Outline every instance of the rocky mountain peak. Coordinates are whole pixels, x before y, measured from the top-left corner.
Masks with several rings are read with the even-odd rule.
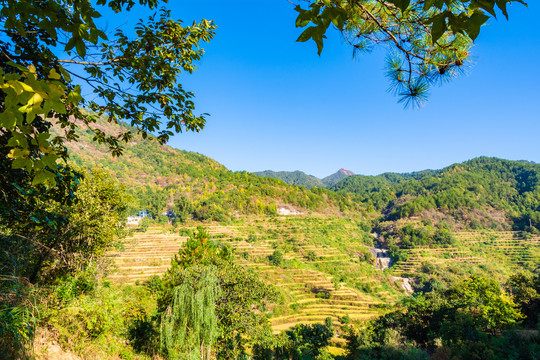
[[[342,168],[338,170],[338,173],[348,176],[355,175],[352,171]]]

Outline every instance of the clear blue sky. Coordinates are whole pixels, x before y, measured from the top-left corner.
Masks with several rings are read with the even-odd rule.
[[[321,178],[343,167],[360,174],[376,174],[384,172],[406,172],[430,168],[435,169],[483,155],[540,162],[540,42],[537,29],[539,10],[538,1],[530,1],[529,8],[515,5],[510,8],[510,21],[501,18],[484,27],[473,50],[475,65],[468,69],[468,74],[432,91],[428,103],[420,110],[404,109],[394,96],[387,92],[388,83],[384,77],[384,48],[353,60],[351,48],[342,42],[335,31],[328,39],[321,57],[317,56],[315,43],[295,43],[301,31],[293,26],[296,15],[291,4],[285,0],[244,0],[240,1],[172,0],[169,6],[174,17],[189,22],[203,18],[214,19],[218,27],[215,39],[205,46],[206,54],[196,73],[181,80],[187,89],[195,92],[197,111],[211,113],[204,131],[198,134],[178,134],[169,143],[176,148],[199,152],[217,160],[232,170],[300,170]],[[123,15],[130,23],[135,20],[132,15]]]

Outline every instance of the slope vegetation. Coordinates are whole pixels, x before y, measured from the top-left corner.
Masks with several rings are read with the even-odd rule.
[[[523,161],[512,161],[493,158],[481,157],[462,163],[453,165],[438,171],[428,171],[406,174],[385,174],[373,177],[363,176],[351,176],[336,184],[332,189],[341,193],[351,193],[356,201],[363,203],[371,209],[381,211],[386,220],[393,220],[419,217],[431,220],[454,222],[457,227],[473,229],[483,228],[504,229],[512,228],[518,230],[538,231],[540,227],[540,165]]]
[[[342,168],[335,173],[321,179],[318,178],[312,175],[308,175],[301,171],[295,171],[291,172],[287,171],[277,171],[279,172],[268,170],[254,173],[255,175],[263,177],[269,177],[281,180],[290,185],[297,185],[309,188],[317,187],[326,188],[333,186],[341,180],[355,174],[348,170]]]
[[[272,178],[263,178],[247,172],[232,172],[214,160],[197,153],[179,150],[138,137],[125,147],[123,155],[119,157],[111,157],[104,145],[100,145],[92,141],[93,134],[91,130],[79,132],[80,140],[69,145],[72,162],[80,166],[104,168],[110,171],[113,177],[125,185],[129,198],[129,213],[135,213],[139,210],[147,209],[156,216],[167,210],[173,210],[183,218],[193,217],[200,220],[210,220],[225,221],[235,214],[275,214],[278,208],[282,206],[292,207],[301,212],[316,212],[340,214],[348,212],[357,213],[362,209],[345,196],[320,188],[311,190],[298,186],[291,186]],[[100,122],[97,126],[109,133],[117,132],[123,124],[117,125]]]

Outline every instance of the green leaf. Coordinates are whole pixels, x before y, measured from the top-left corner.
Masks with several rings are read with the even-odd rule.
[[[81,58],[84,58],[86,54],[86,50],[87,50],[86,46],[82,38],[79,38],[77,42],[76,40],[75,46],[77,53]]]
[[[496,18],[496,14],[494,9],[495,3],[493,0],[489,1],[490,0],[477,0],[475,1],[478,7],[484,10]]]
[[[296,41],[299,42],[305,42],[312,38],[312,36],[313,32],[316,27],[315,26],[311,26],[304,30],[300,36],[298,37]]]
[[[56,161],[58,158],[58,156],[54,154],[45,154],[41,159],[43,163],[51,169],[56,167]]]
[[[5,112],[0,113],[0,127],[4,127],[5,129],[10,130],[10,131],[14,129],[16,122],[16,118],[13,112],[9,111],[5,111]]]
[[[9,140],[7,145],[13,147],[19,147],[25,149],[29,148],[28,147],[28,142],[23,134],[22,134],[18,132],[12,132],[12,136]]]
[[[340,8],[334,7],[327,7],[323,12],[321,16],[325,17],[334,24],[338,30],[343,30],[344,28],[344,23],[347,17],[347,14],[345,10]]]
[[[445,32],[447,28],[446,21],[446,17],[444,12],[436,15],[431,18],[431,23],[432,25],[431,30],[432,42],[434,43],[438,41]]]
[[[508,20],[507,6],[508,0],[496,0],[497,7],[498,7],[506,18]]]
[[[401,12],[405,12],[409,6],[410,4],[410,0],[389,0],[387,1],[393,4],[401,10]]]
[[[319,57],[322,52],[323,48],[323,39],[327,37],[324,34],[324,30],[322,26],[318,26],[313,32],[312,37],[316,44],[317,45],[318,53]]]
[[[50,79],[59,80],[61,77],[55,69],[51,69],[50,74],[49,72],[49,77]]]
[[[31,167],[31,160],[27,158],[16,158],[12,163],[12,168],[15,169],[19,169],[28,168],[29,164]]]
[[[479,34],[481,26],[489,19],[489,16],[485,15],[479,11],[473,14],[470,18],[468,25],[467,30],[466,30],[469,37],[474,41],[477,37]]]
[[[297,5],[294,10],[298,12],[299,12],[299,14],[295,22],[296,27],[304,27],[313,21],[314,17],[316,20],[316,15],[314,16],[312,12],[312,11],[302,9],[299,5]]]
[[[44,170],[41,171],[37,172],[32,182],[32,186],[38,185],[40,184],[49,185],[54,185],[55,183],[55,177],[50,171]]]

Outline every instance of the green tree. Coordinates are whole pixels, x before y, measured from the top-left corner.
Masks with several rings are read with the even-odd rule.
[[[329,342],[333,335],[331,322],[327,320],[325,325],[321,324],[298,324],[291,329],[284,332],[285,338],[279,339],[273,344],[268,345],[258,344],[254,349],[254,359],[258,360],[269,359],[309,360],[332,358],[325,352],[325,348],[329,345]]]
[[[277,293],[271,286],[263,282],[251,271],[233,263],[232,258],[232,249],[228,246],[222,246],[211,241],[207,232],[200,228],[184,245],[177,256],[172,260],[171,267],[164,275],[164,287],[158,298],[158,311],[164,313],[174,300],[174,291],[186,281],[185,273],[200,266],[213,267],[218,280],[218,284],[220,291],[213,304],[215,311],[219,333],[216,341],[215,354],[218,359],[236,359],[246,355],[247,347],[250,343],[263,341],[272,335],[268,320],[266,316],[268,304],[279,300]]]
[[[278,267],[282,265],[283,261],[283,255],[279,250],[275,250],[269,257],[270,260],[273,265]]]
[[[113,244],[123,213],[123,199],[121,187],[102,170],[95,170],[82,176],[74,195],[77,199],[69,203],[57,202],[50,198],[37,196],[28,196],[18,200],[24,202],[16,204],[15,210],[23,209],[19,221],[13,220],[10,216],[2,218],[4,227],[0,226],[0,291],[3,295],[0,301],[0,353],[7,354],[8,358],[23,358],[21,353],[27,343],[31,343],[35,330],[37,310],[35,300],[36,290],[40,290],[60,277],[71,274],[95,262]],[[37,282],[42,288],[36,288]]]
[[[216,302],[220,295],[220,288],[215,267],[194,267],[184,270],[181,274],[182,282],[172,290],[172,301],[165,311],[161,314],[161,348],[171,359],[184,359],[188,360],[210,359],[218,334],[218,323],[216,309]]]
[[[232,254],[230,250],[227,246],[220,247],[210,238],[210,234],[203,227],[199,226],[193,236],[192,235],[175,256],[172,262],[172,271],[177,267],[184,269],[192,266],[203,265],[216,265],[221,260],[228,262],[231,260]]]
[[[95,140],[107,144],[115,155],[122,153],[121,142],[131,140],[134,131],[142,134],[143,138],[155,133],[158,140],[164,142],[175,132],[200,130],[205,125],[205,115],[194,115],[193,93],[185,90],[178,81],[180,73],[192,73],[203,52],[199,46],[213,37],[215,25],[206,20],[183,27],[181,21],[172,19],[169,11],[163,8],[136,24],[132,35],[119,28],[108,36],[99,22],[101,11],[108,7],[115,12],[128,11],[138,4],[155,11],[162,2],[158,0],[101,0],[94,2],[87,0],[59,0],[39,2],[28,0],[2,0],[0,14],[1,31],[0,36],[0,126],[5,129],[0,136],[0,149],[2,156],[12,169],[22,169],[32,178],[33,185],[43,183],[53,187],[59,176],[55,173],[56,161],[67,159],[64,142],[78,139],[74,129],[82,125],[87,126],[93,131]],[[107,117],[110,122],[124,121],[134,127],[117,134],[107,134],[92,125],[100,115]],[[94,93],[94,97],[82,98],[80,86],[84,82]],[[54,123],[63,129],[60,135],[51,137],[51,127]],[[92,112],[82,111],[81,107],[87,108]]]
[[[19,221],[8,222],[4,233],[0,235],[0,241],[3,249],[7,249],[19,265],[16,276],[27,277],[32,283],[44,278],[66,273],[75,269],[81,269],[87,264],[103,255],[113,242],[124,213],[123,189],[102,170],[95,170],[84,175],[72,196],[76,199],[68,204],[38,197],[26,197],[22,199],[29,203],[23,206],[34,208],[20,217]]]
[[[177,199],[175,199],[174,203],[173,210],[175,214],[175,219],[176,219],[181,222],[185,222],[189,217],[192,213],[194,209],[192,204],[187,197],[183,196],[182,196]]]
[[[501,287],[495,280],[484,277],[474,276],[462,280],[451,287],[446,294],[449,300],[456,308],[461,309],[469,313],[475,323],[476,327],[483,331],[494,333],[512,326],[518,323],[523,317],[516,305],[509,295],[504,292]]]
[[[475,276],[461,279],[447,289],[436,289],[424,295],[404,298],[400,303],[396,304],[396,310],[375,320],[362,329],[351,330],[347,336],[350,359],[359,359],[378,358],[390,347],[407,349],[413,347],[418,347],[423,350],[434,351],[441,343],[460,359],[467,359],[472,357],[458,354],[474,351],[475,348],[486,348],[486,351],[495,351],[501,344],[494,335],[512,328],[523,318],[516,305],[502,289],[498,283],[485,277]],[[395,358],[407,358],[402,354],[396,352]]]
[[[515,274],[510,277],[507,285],[514,301],[519,307],[521,312],[525,315],[525,324],[533,328],[540,325],[540,274],[529,275],[521,273],[519,274]]]

